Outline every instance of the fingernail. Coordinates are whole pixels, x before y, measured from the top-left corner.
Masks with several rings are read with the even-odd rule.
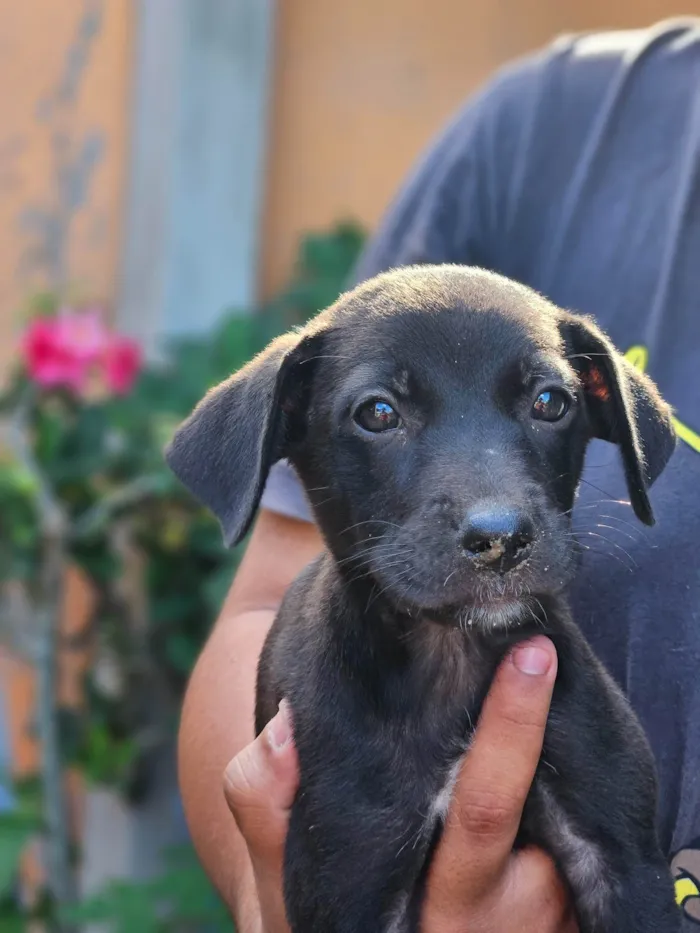
[[[513,653],[513,662],[520,671],[526,674],[540,676],[546,674],[550,668],[552,663],[552,652],[545,647],[536,643],[528,642],[516,647]]]
[[[285,748],[292,738],[292,733],[288,702],[284,699],[280,702],[278,712],[270,722],[267,728],[267,736],[269,744],[273,751],[278,752]]]

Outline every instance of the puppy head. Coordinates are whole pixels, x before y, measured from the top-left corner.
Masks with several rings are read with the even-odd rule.
[[[481,270],[455,266],[423,266],[386,273],[350,292],[300,332],[280,338],[236,375],[210,393],[178,431],[166,455],[173,472],[220,518],[228,544],[241,540],[253,517],[271,464],[286,456],[294,463],[340,571],[352,586],[396,607],[489,625],[516,620],[527,597],[557,592],[571,577],[576,549],[568,525],[588,440],[597,436],[619,445],[633,509],[643,523],[654,522],[647,491],[669,459],[675,444],[669,410],[648,378],[631,367],[592,322],[560,311],[529,289]]]

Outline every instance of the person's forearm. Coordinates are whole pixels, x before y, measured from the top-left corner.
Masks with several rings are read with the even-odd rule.
[[[192,675],[184,702],[179,737],[178,760],[180,788],[190,833],[203,865],[236,919],[240,933],[247,933],[252,927],[243,920],[254,889],[251,868],[246,848],[227,807],[223,792],[223,777],[226,766],[253,738],[255,689],[258,659],[267,633],[286,590],[293,579],[322,549],[322,541],[314,525],[287,518],[262,510],[230,594]]]
[[[257,661],[267,632],[274,618],[274,610],[257,610],[230,617],[223,615],[195,667],[184,703],[179,738],[179,781],[188,824],[196,850],[208,874],[237,920],[245,908],[243,893],[250,870],[246,847],[231,817],[222,792],[222,777],[229,760],[250,742],[254,735],[254,702]]]

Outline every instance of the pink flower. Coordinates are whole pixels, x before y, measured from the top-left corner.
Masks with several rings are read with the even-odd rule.
[[[125,394],[130,391],[141,367],[141,353],[137,343],[110,332],[104,325],[100,312],[94,308],[81,311],[63,308],[55,318],[38,318],[31,322],[23,336],[22,347],[26,368],[31,378],[42,387],[48,389],[62,387],[84,395],[88,389],[102,383],[112,394]]]
[[[26,367],[31,378],[43,388],[66,387],[79,392],[84,384],[86,374],[84,365],[60,336],[57,319],[38,318],[31,323],[23,337],[22,346]]]
[[[127,338],[114,336],[109,344],[103,357],[105,381],[110,392],[117,395],[125,395],[131,390],[141,368],[142,358],[140,347],[133,341]]]
[[[111,339],[110,333],[104,324],[101,313],[98,309],[86,309],[78,312],[68,308],[61,308],[56,319],[56,330],[57,338],[60,344],[68,348],[75,359],[87,364],[98,362],[106,350]]]

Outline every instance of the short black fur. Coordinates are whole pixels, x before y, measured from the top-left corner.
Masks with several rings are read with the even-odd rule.
[[[670,458],[675,442],[670,412],[650,380],[626,363],[592,321],[564,313],[530,290],[480,269],[423,266],[385,274],[350,292],[298,334],[287,335],[204,400],[176,436],[167,455],[174,472],[220,517],[227,541],[239,541],[251,523],[270,465],[282,456],[291,459],[304,483],[328,549],[292,584],[265,644],[259,668],[256,728],[260,732],[285,696],[291,705],[302,780],[292,811],[285,858],[285,898],[294,933],[416,932],[426,870],[444,815],[434,804],[464,753],[496,666],[517,641],[544,630],[557,646],[559,665],[542,758],[525,810],[518,843],[535,842],[553,855],[571,890],[581,933],[671,933],[680,927],[669,871],[655,831],[656,781],[650,749],[633,712],[570,618],[564,591],[575,570],[577,554],[570,518],[588,440],[595,436],[618,444],[634,510],[641,522],[654,523],[648,490]],[[395,427],[367,431],[388,416]]]

